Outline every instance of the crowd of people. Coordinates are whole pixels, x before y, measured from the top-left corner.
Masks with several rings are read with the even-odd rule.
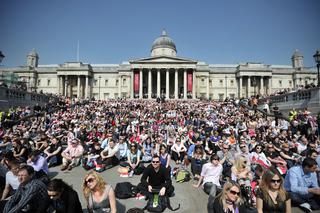
[[[71,108],[70,100],[61,98],[58,110],[45,110],[44,114],[38,114],[28,119],[24,119],[12,126],[0,125],[0,139],[2,190],[0,206],[6,212],[83,212],[77,192],[60,179],[50,179],[48,175],[51,167],[59,166],[61,171],[70,170],[79,165],[90,172],[83,179],[83,194],[87,202],[87,209],[91,212],[116,212],[115,193],[111,185],[105,182],[99,173],[108,172],[110,168],[118,166],[127,170],[128,176],[141,175],[138,196],[146,196],[150,193],[158,193],[162,196],[175,196],[175,190],[171,180],[180,170],[189,170],[196,183],[192,186],[196,188],[202,187],[208,195],[207,212],[246,212],[250,211],[267,212],[291,212],[291,206],[297,206],[308,212],[320,208],[319,168],[320,162],[319,118],[315,118],[313,124],[306,117],[310,115],[296,113],[291,115],[290,121],[268,117],[245,107],[232,100],[223,102],[190,100],[186,101],[119,100],[99,101],[86,101]],[[24,116],[35,109],[26,108],[19,111],[18,116]],[[44,109],[38,108],[38,112]]]

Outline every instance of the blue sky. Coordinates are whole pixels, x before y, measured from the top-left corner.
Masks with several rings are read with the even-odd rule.
[[[80,40],[80,61],[91,63],[108,63],[117,64],[131,59],[150,56],[150,51],[153,41],[160,35],[163,28],[167,30],[168,34],[175,42],[179,56],[206,62],[210,64],[232,64],[242,62],[262,62],[268,64],[277,64],[290,65],[293,52],[297,48],[304,56],[304,63],[306,67],[316,66],[312,56],[320,46],[320,0],[167,0],[41,0],[0,0],[0,49],[6,56],[1,65],[7,66],[26,65],[26,55],[34,48],[40,56],[39,64],[61,64],[67,61],[77,61],[77,44]]]

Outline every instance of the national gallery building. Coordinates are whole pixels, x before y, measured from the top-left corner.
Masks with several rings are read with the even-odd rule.
[[[18,74],[20,83],[24,81],[29,91],[42,91],[46,93],[58,93],[72,97],[92,97],[96,99],[141,98],[149,99],[164,96],[168,99],[189,99],[198,98],[222,100],[228,97],[232,98],[245,97],[260,94],[270,94],[276,91],[287,88],[296,88],[300,85],[304,85],[312,83],[317,84],[317,75],[315,71],[303,66],[303,56],[296,50],[291,58],[293,66],[283,65],[271,65],[260,63],[220,64],[209,64],[200,61],[177,56],[176,45],[164,30],[160,36],[154,40],[151,49],[151,56],[128,61],[121,64],[91,64],[79,62],[68,62],[56,65],[39,65],[39,55],[33,50],[27,55],[27,65],[13,68],[2,68],[2,72],[12,72]]]

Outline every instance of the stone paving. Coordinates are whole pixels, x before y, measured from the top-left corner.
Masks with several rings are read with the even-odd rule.
[[[173,179],[173,184],[175,188],[175,196],[170,199],[173,209],[179,204],[181,205],[180,209],[175,212],[179,213],[207,213],[206,206],[208,197],[201,188],[197,189],[192,186],[193,180],[187,183],[176,183]],[[50,169],[50,177],[57,178],[61,178],[75,189],[78,193],[83,208],[85,213],[86,203],[82,191],[82,186],[83,178],[86,172],[82,167],[76,167],[71,171],[67,171],[61,172],[59,167],[55,167]],[[102,172],[101,174],[108,183],[115,187],[116,183],[128,181],[135,185],[139,183],[141,175],[130,178],[124,177],[119,177],[117,170],[118,166],[109,170]],[[117,204],[119,213],[125,213],[129,209],[135,207],[143,208],[147,202],[144,200],[138,200],[134,198],[122,200],[118,199]],[[297,208],[293,208],[292,212],[297,213],[301,213],[304,212]],[[172,212],[168,208],[164,213]],[[320,211],[313,211],[319,213]]]

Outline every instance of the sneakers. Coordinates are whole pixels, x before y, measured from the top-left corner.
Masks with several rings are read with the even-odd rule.
[[[312,212],[312,211],[311,207],[309,203],[302,203],[304,204],[300,204],[300,208],[305,212],[308,212],[306,213]]]
[[[129,172],[128,176],[131,178],[133,177],[134,171],[133,170]]]
[[[67,169],[70,171],[74,168],[73,167],[72,165],[69,165]]]
[[[142,195],[144,194],[138,193],[137,192],[136,199],[140,200],[145,199],[146,199],[146,196]]]

